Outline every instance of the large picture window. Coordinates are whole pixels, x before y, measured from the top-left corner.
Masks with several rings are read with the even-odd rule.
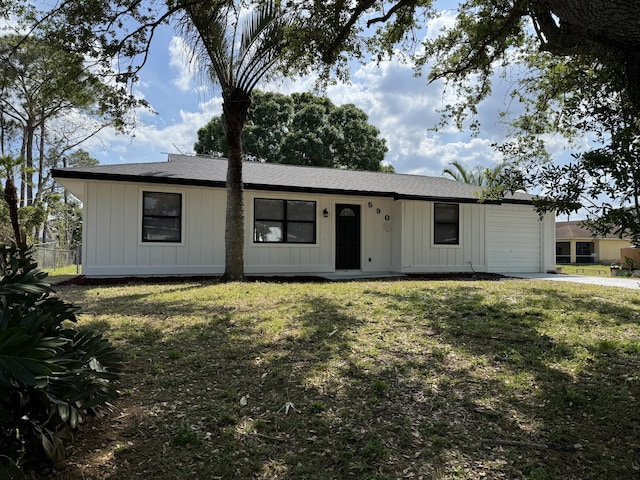
[[[439,245],[459,245],[459,204],[434,203],[434,244]]]
[[[142,237],[142,242],[161,242],[180,243],[182,239],[182,194],[178,193],[152,192],[144,191],[143,196]]]
[[[254,202],[254,243],[316,243],[316,201],[287,200],[256,198]]]

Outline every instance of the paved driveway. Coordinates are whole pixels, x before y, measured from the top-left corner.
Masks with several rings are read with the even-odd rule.
[[[559,274],[527,273],[516,273],[512,274],[508,274],[505,276],[516,278],[568,282],[577,283],[634,289],[640,289],[640,278],[608,277],[596,277]]]

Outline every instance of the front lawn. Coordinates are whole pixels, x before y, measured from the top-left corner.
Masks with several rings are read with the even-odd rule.
[[[83,307],[80,324],[103,333],[119,346],[127,359],[121,398],[108,416],[90,419],[77,435],[59,479],[405,479],[589,479],[640,478],[640,301],[635,291],[548,282],[510,280],[506,281],[385,281],[329,283],[268,283],[220,284],[208,282],[57,287],[61,297]]]

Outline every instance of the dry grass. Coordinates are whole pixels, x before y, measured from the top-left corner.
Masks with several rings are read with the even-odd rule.
[[[58,478],[65,479],[435,479],[572,479],[639,478],[640,470],[640,421],[637,402],[640,397],[640,304],[636,292],[580,285],[511,280],[490,282],[434,281],[218,284],[214,282],[59,287],[60,296],[83,307],[80,325],[104,332],[124,351],[127,364],[121,398],[107,417],[90,419],[79,433]]]

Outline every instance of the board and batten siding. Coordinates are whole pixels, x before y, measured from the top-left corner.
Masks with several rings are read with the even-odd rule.
[[[538,214],[531,206],[502,204],[503,205],[487,205],[487,251],[488,271],[498,273],[519,273],[541,272],[555,269],[555,220],[553,214],[547,214],[541,222]]]
[[[224,189],[105,181],[87,181],[84,186],[83,274],[91,276],[198,275],[221,275],[224,271],[224,235],[226,196]],[[366,272],[392,271],[392,230],[394,203],[390,198],[380,198],[245,191],[245,273],[250,274],[290,274],[335,272],[335,206],[340,203],[360,205],[361,209],[361,271]],[[259,244],[253,242],[253,198],[265,198],[316,201],[316,244]],[[176,244],[141,242],[142,210],[142,195],[143,191],[178,193],[182,194],[182,241]],[[325,207],[329,213],[329,217],[323,217]]]
[[[386,272],[392,269],[392,231],[391,227],[393,200],[386,198],[301,194],[282,192],[267,192],[245,191],[246,234],[245,269],[246,274],[269,274],[326,273],[335,271],[335,213],[337,204],[360,205],[361,219],[361,271],[366,272]],[[255,198],[265,198],[285,200],[316,201],[316,244],[293,244],[253,243],[253,211]],[[328,217],[324,217],[323,212],[327,208]],[[384,220],[388,214],[389,220]]]
[[[471,272],[472,270],[479,271],[486,271],[485,246],[485,209],[483,205],[467,203],[459,204],[459,230],[460,240],[459,245],[433,245],[433,202],[417,201],[402,201],[402,227],[401,268],[403,273]]]
[[[332,254],[328,240],[330,218],[324,218],[322,212],[324,208],[330,208],[328,201],[316,195],[290,193],[245,191],[245,274],[286,274],[327,272],[332,271]],[[255,243],[253,236],[254,202],[255,198],[310,201],[316,202],[316,244],[277,243]]]
[[[289,274],[335,272],[335,217],[337,204],[359,205],[361,214],[361,271],[366,272],[385,272],[422,273],[487,271],[500,273],[545,271],[555,266],[555,228],[553,215],[547,215],[542,223],[530,205],[486,205],[475,203],[459,203],[459,245],[433,245],[433,202],[376,197],[256,191],[245,191],[245,273],[250,274]],[[213,188],[89,180],[73,183],[84,202],[83,255],[83,275],[92,276],[201,275],[219,275],[224,272],[226,192],[221,188]],[[253,242],[253,201],[256,197],[316,201],[316,244],[259,244]],[[142,242],[142,191],[182,193],[182,239],[180,243],[160,243]],[[328,218],[322,214],[327,208]]]
[[[392,271],[392,264],[393,233],[394,217],[394,201],[388,198],[370,197],[362,199],[362,254],[361,271],[366,272],[387,272]],[[335,203],[350,203],[345,199],[341,199]]]
[[[100,181],[88,181],[85,186],[83,248],[83,274],[88,276],[165,275],[218,275],[224,271],[224,237],[225,195],[224,190],[182,186],[176,187],[162,185]],[[183,206],[182,217],[182,242],[178,244],[141,242],[142,191],[181,193]]]

